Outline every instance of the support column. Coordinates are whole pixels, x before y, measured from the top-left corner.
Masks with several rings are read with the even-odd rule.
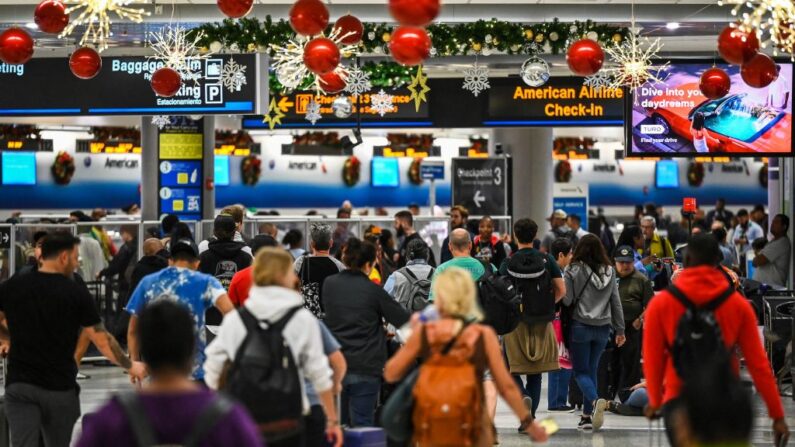
[[[548,225],[547,221],[552,211],[552,197],[554,177],[552,154],[553,137],[552,128],[495,128],[493,132],[493,141],[490,145],[490,154],[497,144],[501,144],[504,152],[511,155],[513,160],[512,190],[513,204],[513,218],[529,217],[539,225],[539,235],[547,230]]]
[[[142,149],[141,158],[141,201],[142,219],[146,221],[159,221],[158,210],[158,130],[157,126],[153,125],[151,116],[143,116],[141,119],[141,145]]]
[[[214,159],[215,155],[214,151],[215,143],[215,116],[203,116],[203,169],[205,181],[203,185],[202,219],[206,220],[215,218],[215,201],[214,170]],[[207,189],[210,184],[214,185],[212,189]]]

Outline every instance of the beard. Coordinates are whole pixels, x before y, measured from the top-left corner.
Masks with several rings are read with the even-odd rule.
[[[396,234],[398,237],[402,237],[406,235],[406,232],[402,225],[396,229]]]

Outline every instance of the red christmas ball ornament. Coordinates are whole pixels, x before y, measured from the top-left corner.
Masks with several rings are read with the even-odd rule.
[[[339,30],[341,36],[351,33],[346,37],[340,41],[346,45],[354,45],[359,43],[362,39],[364,28],[362,22],[354,16],[349,14],[339,18],[335,23],[334,28]]]
[[[699,88],[703,95],[709,99],[718,99],[724,97],[729,91],[731,86],[731,82],[728,74],[722,69],[713,67],[705,71],[700,78]]]
[[[34,12],[34,21],[40,30],[46,33],[57,34],[64,30],[68,23],[70,17],[65,13],[66,7],[60,0],[43,0],[36,8]]]
[[[329,22],[329,13],[327,7],[319,0],[298,0],[291,9],[289,14],[291,26],[296,33],[306,36],[313,36],[319,34],[324,31]]]
[[[319,76],[320,80],[320,84],[323,90],[328,94],[335,94],[340,92],[344,90],[346,86],[346,82],[345,82],[337,71],[333,71]]]
[[[332,71],[339,65],[341,55],[338,47],[331,39],[325,38],[316,38],[306,44],[303,57],[304,63],[311,72],[321,76]]]
[[[589,76],[598,72],[601,68],[604,62],[605,57],[604,52],[598,43],[590,39],[582,39],[573,43],[567,51],[566,60],[571,71],[578,76]]]
[[[228,17],[235,19],[244,17],[250,12],[253,6],[253,0],[217,0],[217,5],[221,12]]]
[[[744,82],[748,85],[755,88],[765,88],[778,78],[778,72],[775,61],[764,53],[758,53],[742,65],[741,70],[741,76]]]
[[[406,66],[415,66],[421,64],[430,54],[431,44],[431,40],[424,29],[416,27],[406,26],[401,26],[394,31],[389,44],[389,48],[391,55],[395,61]]]
[[[75,76],[85,80],[94,78],[100,71],[102,66],[102,60],[99,54],[94,49],[87,47],[78,48],[70,57],[69,62],[70,69]]]
[[[391,14],[399,24],[407,26],[424,26],[430,23],[438,16],[440,8],[440,0],[389,0],[389,9]]]
[[[163,67],[154,72],[152,76],[151,83],[152,89],[158,96],[165,97],[172,97],[177,94],[182,84],[181,75],[174,69],[167,67]]]
[[[11,65],[23,64],[30,60],[34,52],[34,42],[30,35],[25,31],[19,28],[14,27],[6,30],[0,35],[0,61],[4,62]]]
[[[731,64],[742,65],[753,57],[758,53],[760,46],[759,41],[755,32],[748,33],[734,27],[728,26],[720,34],[718,40],[718,51],[722,58]]]

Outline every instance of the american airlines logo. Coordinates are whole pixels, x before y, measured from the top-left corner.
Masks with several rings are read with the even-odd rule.
[[[664,134],[665,130],[664,126],[658,124],[650,125],[641,125],[641,133],[648,135],[657,135]]]

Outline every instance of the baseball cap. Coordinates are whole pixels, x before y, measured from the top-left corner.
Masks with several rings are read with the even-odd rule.
[[[173,258],[177,253],[187,253],[191,255],[196,258],[200,257],[199,256],[199,250],[197,246],[193,240],[188,238],[184,238],[170,244],[170,251]]]
[[[567,213],[561,209],[558,209],[553,212],[553,217],[556,218],[566,219],[567,217]]]
[[[229,233],[234,233],[236,230],[236,223],[234,219],[231,215],[227,214],[220,214],[215,218],[214,223],[214,229]]]
[[[615,257],[615,261],[620,262],[634,262],[635,256],[634,258],[634,253],[631,247],[625,245],[618,248]]]

